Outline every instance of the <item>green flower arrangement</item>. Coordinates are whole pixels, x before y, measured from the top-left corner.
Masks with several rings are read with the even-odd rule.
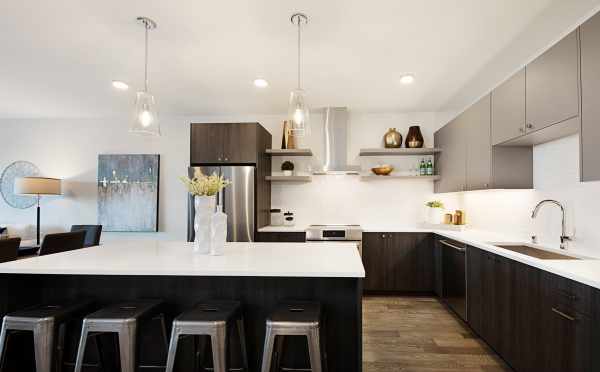
[[[185,177],[180,177],[181,180],[187,188],[190,194],[197,196],[213,196],[220,192],[224,188],[231,184],[230,180],[223,179],[225,178],[214,173],[209,176],[203,174],[200,169],[196,169],[193,178]]]
[[[426,206],[432,208],[444,208],[444,204],[440,201],[436,200],[437,201],[430,201],[426,203]]]

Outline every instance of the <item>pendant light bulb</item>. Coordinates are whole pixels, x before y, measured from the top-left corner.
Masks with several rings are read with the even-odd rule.
[[[301,26],[308,23],[308,17],[302,13],[297,13],[292,15],[291,19],[291,23],[297,27],[297,88],[291,91],[288,104],[288,118],[291,123],[291,130],[293,135],[298,137],[305,136],[310,134],[309,117],[309,108],[306,99],[306,93],[301,87]]]
[[[136,97],[134,113],[130,132],[138,134],[142,134],[156,136],[160,136],[160,129],[156,105],[155,98],[149,91],[148,84],[148,32],[156,28],[156,23],[151,19],[144,17],[138,17],[137,20],[145,29],[145,54],[144,77],[144,90],[136,92]]]

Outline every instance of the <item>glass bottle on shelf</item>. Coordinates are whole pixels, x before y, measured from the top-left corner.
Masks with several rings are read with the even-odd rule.
[[[429,159],[427,163],[426,170],[426,174],[429,176],[433,176],[433,164],[431,159]]]
[[[427,171],[426,168],[426,164],[424,159],[422,159],[420,163],[419,172],[420,170],[419,175],[421,176],[425,176]]]

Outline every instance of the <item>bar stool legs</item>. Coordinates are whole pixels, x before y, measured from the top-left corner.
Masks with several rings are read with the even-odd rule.
[[[278,305],[267,320],[266,331],[261,372],[271,372],[273,367],[275,368],[276,372],[280,372],[280,363],[283,346],[283,336],[305,336],[307,340],[309,355],[311,372],[323,372],[327,370],[326,357],[320,335],[321,325],[321,307],[318,303],[302,302],[291,302]],[[273,356],[276,355],[275,366],[273,366]]]
[[[172,372],[174,367],[178,342],[181,337],[190,336],[209,336],[212,350],[213,368],[213,372],[228,372],[229,341],[228,332],[233,327],[237,327],[237,331],[240,338],[240,346],[244,371],[248,372],[248,362],[243,319],[239,303],[234,301],[223,301],[219,302],[209,302],[204,304],[200,304],[193,309],[182,314],[173,321],[173,325],[167,361],[166,372]],[[198,350],[195,350],[196,354],[195,362],[198,362]],[[234,326],[233,321],[236,322]]]
[[[122,372],[135,372],[136,366],[137,330],[138,325],[142,320],[155,319],[160,318],[164,341],[166,347],[166,332],[164,328],[164,321],[161,309],[162,303],[158,301],[139,301],[114,305],[100,310],[85,317],[83,321],[81,334],[74,372],[81,372],[83,365],[83,359],[88,338],[102,333],[116,333],[118,337],[120,363]]]

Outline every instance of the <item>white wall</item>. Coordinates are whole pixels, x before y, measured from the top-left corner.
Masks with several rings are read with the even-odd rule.
[[[0,170],[17,160],[28,160],[37,165],[44,175],[63,178],[65,195],[61,197],[50,197],[42,199],[42,223],[46,230],[58,230],[67,228],[72,224],[97,222],[96,178],[98,153],[156,153],[161,154],[159,222],[159,234],[146,233],[140,234],[120,233],[104,234],[104,240],[141,238],[186,239],[186,192],[177,177],[186,174],[189,161],[189,122],[258,121],[272,133],[275,148],[280,148],[283,115],[242,115],[187,117],[161,117],[162,138],[137,137],[128,133],[128,118],[1,120],[2,146],[0,150]],[[298,222],[302,224],[325,222],[333,223],[356,222],[360,223],[393,221],[400,224],[414,224],[414,215],[421,213],[423,204],[432,191],[432,183],[425,181],[395,181],[361,182],[355,177],[343,177],[317,176],[314,183],[298,185],[273,184],[273,205],[293,210],[297,213]],[[431,144],[436,119],[433,113],[415,114],[351,114],[349,155],[356,163],[359,148],[379,146],[383,135],[388,127],[395,127],[405,135],[410,124],[421,124],[427,143]],[[17,223],[35,223],[35,208],[20,210],[11,208],[0,197],[0,224]],[[314,127],[312,138],[306,138],[307,146],[314,146],[318,155],[320,115],[313,115]],[[370,159],[364,166],[385,161],[382,159]],[[278,167],[281,160],[276,158],[274,166]],[[319,155],[312,161],[318,163]],[[398,166],[409,168],[400,162]],[[410,165],[418,160],[410,160]],[[298,169],[304,166],[299,162]]]
[[[543,199],[555,199],[566,205],[568,234],[574,236],[574,241],[570,245],[570,249],[581,254],[600,257],[600,231],[599,227],[600,217],[600,182],[579,183],[579,139],[577,134],[569,137],[534,147],[534,190],[512,190],[488,191],[448,194],[437,196],[445,202],[448,209],[462,208],[466,210],[468,221],[471,227],[478,229],[498,231],[517,238],[528,239],[533,234],[537,235],[541,244],[558,247],[561,228],[561,221],[559,209],[551,206],[545,206],[535,220],[531,220],[531,213],[535,205]]]

